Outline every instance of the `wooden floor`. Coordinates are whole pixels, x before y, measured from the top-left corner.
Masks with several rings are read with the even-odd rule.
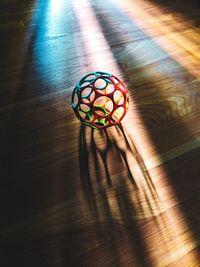
[[[0,267],[7,267],[112,267],[161,267],[168,266],[183,267],[200,266],[200,67],[200,1],[153,0],[1,0],[0,7],[0,212]],[[88,127],[83,127],[76,118],[71,107],[71,94],[76,83],[83,75],[96,70],[107,71],[119,76],[127,85],[130,97],[130,107],[120,127],[111,127],[104,131],[93,130]]]

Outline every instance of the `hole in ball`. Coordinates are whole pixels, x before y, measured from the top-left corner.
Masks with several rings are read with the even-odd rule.
[[[113,92],[114,90],[114,85],[109,83],[106,88],[106,93],[109,94]]]
[[[80,107],[82,111],[87,112],[91,109],[90,108],[89,106],[85,104],[81,104]]]
[[[86,98],[83,98],[82,101],[83,103],[88,104],[91,102]]]
[[[119,105],[123,104],[124,100],[124,97],[121,91],[117,90],[114,92],[114,94],[113,99],[114,97],[114,102],[118,105]]]
[[[114,122],[116,122],[120,120],[124,113],[124,108],[122,107],[117,108],[115,111],[114,111],[112,115],[112,120],[113,118]]]
[[[98,114],[100,116],[106,116],[110,113],[112,112],[113,108],[113,104],[112,100],[109,97],[103,96],[99,97],[94,101],[94,109],[97,115]]]
[[[101,78],[98,78],[95,82],[95,84],[94,84],[96,88],[96,89],[101,90],[105,89],[105,88],[107,84],[105,80]]]
[[[86,89],[85,87],[81,93],[82,98],[86,98],[91,94],[92,88],[90,87],[86,87]]]
[[[76,92],[73,96],[72,104],[74,108],[77,106],[78,102],[78,96]]]
[[[93,101],[95,97],[95,91],[93,91],[90,96],[89,98],[90,102],[94,102]]]

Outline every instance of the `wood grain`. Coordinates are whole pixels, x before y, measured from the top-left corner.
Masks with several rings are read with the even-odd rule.
[[[105,3],[99,0],[2,0],[0,4],[0,126],[0,209],[1,213],[0,228],[0,266],[5,267],[75,266],[134,267],[146,266],[151,267],[183,267],[200,266],[199,250],[200,232],[200,122],[200,53],[199,6],[197,1],[175,1],[139,0],[135,1],[109,0]],[[70,99],[75,84],[85,73],[96,70],[110,71],[121,78],[127,85],[130,97],[130,105],[128,113],[120,126],[98,131],[80,125],[72,111]]]

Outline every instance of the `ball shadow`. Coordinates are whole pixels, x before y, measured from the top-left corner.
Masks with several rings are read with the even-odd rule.
[[[155,208],[161,213],[161,209],[158,196],[144,163],[135,146],[133,141],[124,129],[122,124],[99,131],[82,125],[80,129],[79,142],[79,162],[81,183],[85,200],[90,210],[89,219],[93,215],[96,226],[96,235],[101,237],[107,234],[110,240],[113,245],[111,258],[116,260],[115,265],[120,267],[121,255],[126,246],[127,239],[122,247],[118,250],[116,241],[118,236],[129,239],[128,249],[132,250],[130,260],[134,260],[137,266],[152,266],[152,265],[140,226],[138,218],[154,217]],[[142,175],[145,185],[148,190],[143,190],[140,185],[139,176]],[[137,169],[139,165],[140,174],[136,177],[133,169]]]

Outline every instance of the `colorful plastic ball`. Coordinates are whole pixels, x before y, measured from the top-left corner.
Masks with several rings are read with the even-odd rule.
[[[83,123],[91,127],[96,128],[103,128],[119,124],[125,115],[128,109],[128,92],[126,87],[121,80],[117,77],[111,74],[104,72],[97,71],[88,74],[81,79],[76,85],[72,94],[72,107],[78,119]]]

